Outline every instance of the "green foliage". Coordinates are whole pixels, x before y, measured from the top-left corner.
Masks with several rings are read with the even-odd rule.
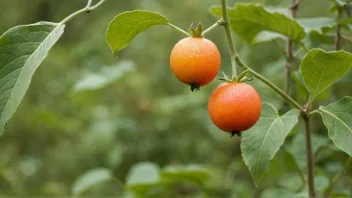
[[[329,105],[325,107],[320,107],[319,109],[322,115],[325,126],[328,128],[329,136],[333,141],[337,147],[345,152],[352,157],[352,147],[351,143],[352,131],[352,97],[345,97],[337,102]]]
[[[30,21],[55,21],[80,6],[81,2],[35,1],[27,5],[20,0],[0,1],[0,31],[5,32],[0,38],[0,124],[0,131],[8,122],[7,131],[0,140],[0,197],[29,196],[74,196],[144,198],[171,197],[175,198],[226,197],[308,197],[304,127],[299,117],[307,118],[304,111],[289,109],[272,89],[257,78],[247,82],[257,89],[264,103],[262,115],[258,123],[239,138],[220,131],[212,124],[206,111],[207,101],[212,90],[219,83],[214,81],[198,92],[192,93],[172,75],[168,64],[171,47],[183,36],[190,36],[187,32],[169,22],[173,21],[185,28],[200,22],[205,29],[213,24],[205,36],[216,43],[222,56],[222,71],[227,74],[231,64],[225,36],[212,16],[204,14],[209,5],[221,2],[190,0],[183,4],[176,1],[108,1],[88,15],[84,9],[79,11],[80,16],[70,22],[61,42],[52,47],[61,36],[65,26],[55,23],[44,22],[10,28],[15,24],[24,24]],[[292,18],[286,1],[268,0],[265,5],[236,3],[235,7],[227,9],[230,16],[231,28],[239,37],[234,39],[239,56],[250,68],[264,76],[280,88],[284,87],[287,46],[284,40],[293,39],[293,52],[290,95],[303,107],[310,100],[308,111],[320,112],[323,119],[310,112],[312,148],[316,160],[314,176],[317,197],[321,197],[337,173],[343,173],[334,187],[330,197],[351,197],[351,171],[343,166],[347,155],[351,156],[351,143],[352,98],[345,95],[351,95],[351,46],[347,41],[351,37],[350,0],[337,0],[331,1],[311,0],[308,4],[302,1],[297,12],[298,19]],[[336,32],[338,24],[341,32],[341,51],[333,52]],[[106,40],[114,54],[132,61],[117,61],[106,46]],[[221,8],[212,7],[210,12],[221,18]],[[166,28],[149,28],[165,24],[179,31],[174,32]],[[36,69],[50,51],[50,55],[37,72]],[[328,11],[331,2],[336,19]],[[158,12],[139,10],[124,12],[133,9],[154,10]],[[109,25],[106,32],[107,23],[115,16]],[[248,77],[252,77],[254,73],[249,71]],[[343,97],[339,102],[328,104]]]
[[[157,13],[146,11],[137,10],[135,11],[125,12],[118,15],[111,21],[108,27],[106,34],[106,39],[110,47],[115,55],[116,56],[118,52],[127,46],[132,40],[136,36],[140,33],[153,26],[158,25],[168,25],[168,20],[164,17]]]
[[[315,98],[326,89],[333,83],[338,80],[347,73],[350,69],[352,65],[352,54],[343,51],[335,52],[326,52],[322,50],[318,49],[313,49],[303,58],[301,66],[301,72],[306,86],[307,86],[310,96],[309,103],[312,103]]]
[[[208,171],[204,168],[201,167],[197,165],[190,165],[186,166],[169,166],[164,168],[162,172],[162,176],[172,181],[173,180],[188,180],[203,184],[209,177]]]
[[[104,67],[98,72],[91,73],[85,74],[82,78],[77,81],[73,88],[74,92],[78,92],[89,91],[98,90],[104,88],[109,85],[116,82],[121,79],[127,74],[135,70],[135,67],[133,61],[129,61],[125,60],[127,61],[121,61],[117,64],[113,66],[108,67]]]
[[[309,33],[313,31],[317,32],[321,34],[328,31],[330,29],[335,27],[336,25],[335,19],[328,17],[318,17],[314,18],[305,18],[297,19],[297,20],[304,29],[306,33]]]
[[[90,170],[75,180],[75,181],[72,186],[72,194],[75,196],[77,196],[83,193],[91,188],[96,186],[97,185],[113,179],[113,176],[110,170],[103,168],[98,168]]]
[[[241,144],[241,149],[243,158],[251,173],[256,184],[258,186],[263,174],[270,161],[275,155],[282,145],[286,137],[298,121],[299,111],[297,110],[292,110],[282,116],[279,116],[277,110],[271,105],[263,102],[262,112],[261,116],[259,120],[255,126],[248,130],[243,133]]]
[[[302,27],[294,20],[280,13],[276,12],[271,12],[270,10],[266,10],[263,6],[259,5],[249,4],[236,4],[234,8],[228,9],[228,12],[232,30],[238,34],[242,38],[248,42],[252,42],[258,40],[256,37],[260,32],[265,31],[269,31],[281,34],[293,40],[298,41],[302,40],[305,36],[305,33]],[[220,17],[222,16],[221,8],[215,7],[210,10],[215,16]]]
[[[0,66],[0,122],[0,135],[1,135],[6,124],[16,111],[24,96],[28,88],[35,71],[48,54],[48,52],[61,36],[65,26],[61,24],[57,24],[44,22],[40,22],[32,25],[19,26],[12,28],[3,34],[0,38],[0,55],[1,59]]]
[[[296,161],[302,169],[303,171],[306,167],[306,149],[301,145],[304,143],[305,139],[305,137],[303,133],[298,133],[293,139],[289,148],[290,151],[296,160]],[[311,138],[312,140],[312,150],[314,154],[315,155],[316,155],[319,149],[324,146],[328,143],[328,139],[324,136],[318,135],[313,133]]]
[[[130,172],[129,173],[126,180],[126,187],[132,191],[136,192],[138,194],[142,194],[155,185],[157,185],[160,180],[159,172],[160,172],[158,165],[155,164],[150,162],[142,162],[137,164],[136,164],[132,167]]]

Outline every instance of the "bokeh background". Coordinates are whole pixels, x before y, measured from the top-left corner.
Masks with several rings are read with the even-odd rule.
[[[24,99],[0,140],[0,196],[70,196],[75,181],[89,171],[104,168],[110,171],[116,179],[104,182],[84,192],[84,196],[122,196],[128,194],[121,189],[132,168],[144,164],[160,167],[161,172],[165,167],[189,168],[191,164],[208,179],[196,174],[194,179],[191,172],[189,177],[180,176],[165,185],[156,186],[152,193],[145,193],[143,197],[285,197],[303,189],[298,165],[305,172],[302,126],[298,126],[287,140],[282,151],[276,156],[258,188],[254,186],[249,172],[241,158],[240,147],[240,139],[219,130],[212,124],[207,113],[207,101],[212,91],[220,82],[216,80],[197,92],[191,92],[189,87],[181,83],[172,75],[169,65],[169,55],[173,46],[183,35],[169,27],[153,27],[135,38],[130,45],[119,53],[119,58],[115,59],[105,40],[105,33],[108,23],[118,14],[124,11],[139,9],[155,11],[167,17],[170,22],[184,29],[188,28],[191,23],[201,22],[206,29],[217,20],[207,10],[213,5],[219,5],[221,1],[211,0],[108,0],[105,4],[89,14],[80,15],[68,23],[64,34],[34,75],[31,85]],[[58,22],[71,13],[85,6],[86,0],[1,0],[0,5],[0,30],[1,34],[13,26],[44,21]],[[241,56],[247,64],[275,82],[278,86],[283,87],[284,72],[284,41],[269,42],[253,46],[236,38],[236,45]],[[328,141],[327,131],[321,124],[320,118],[315,118],[313,125],[318,153],[316,157],[317,162],[317,190],[324,188],[333,174],[340,170],[347,156],[339,151]],[[327,0],[311,0],[301,2],[298,17],[308,17],[335,16],[329,12],[331,2]],[[221,71],[229,73],[231,68],[228,48],[222,27],[208,34],[207,38],[215,42],[222,55]],[[321,105],[336,100],[345,95],[351,95],[351,72],[344,79],[333,86],[320,100]],[[279,109],[283,102],[277,94],[257,80],[249,83],[256,87],[264,101],[271,102]],[[237,2],[253,2],[273,6],[289,7],[291,0],[254,0]],[[352,184],[350,170],[339,187],[348,194]],[[327,50],[334,49],[329,43],[310,42],[310,47],[321,47]],[[350,43],[345,43],[343,47],[347,50],[351,50]],[[294,65],[297,70],[299,64],[299,58]],[[235,1],[227,0],[231,7]]]

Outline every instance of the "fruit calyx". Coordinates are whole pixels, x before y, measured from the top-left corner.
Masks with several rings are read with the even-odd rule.
[[[193,27],[193,23],[192,23],[189,28],[188,30],[190,34],[191,34],[193,38],[203,38],[202,34],[203,30],[203,28],[200,22],[196,28],[195,30]]]
[[[239,137],[241,137],[241,133],[243,132],[240,131],[232,131],[231,133],[231,137],[234,137],[232,136],[237,135]]]
[[[199,91],[200,91],[200,86],[199,85],[195,83],[192,83],[190,84],[192,93],[194,90]]]
[[[247,69],[240,74],[239,76],[233,75],[232,78],[229,78],[223,71],[222,74],[223,72],[223,77],[217,77],[218,80],[220,80],[231,83],[232,82],[238,83],[242,83],[247,81],[251,81],[255,78],[251,77],[247,77],[247,74],[250,73],[250,68]]]

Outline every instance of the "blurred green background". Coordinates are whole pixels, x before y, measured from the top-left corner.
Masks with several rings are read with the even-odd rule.
[[[118,59],[114,58],[105,40],[105,33],[108,23],[118,14],[124,11],[142,9],[158,12],[167,17],[170,22],[184,29],[188,28],[191,23],[201,22],[205,28],[211,25],[217,20],[207,10],[213,5],[218,5],[221,1],[209,0],[108,0],[105,4],[91,13],[80,15],[68,23],[63,36],[51,51],[34,76],[29,89],[24,99],[0,140],[0,196],[68,196],[72,194],[72,186],[75,180],[88,171],[98,168],[105,168],[111,171],[115,179],[104,182],[84,192],[85,196],[118,196],[123,194],[122,186],[131,172],[132,167],[145,164],[140,162],[153,162],[148,166],[159,167],[161,171],[166,171],[165,167],[179,167],[181,171],[171,181],[152,187],[144,187],[154,192],[144,193],[144,197],[288,197],[305,188],[301,181],[299,167],[305,172],[302,126],[298,126],[273,161],[259,188],[255,188],[250,175],[241,158],[240,147],[240,139],[219,130],[212,124],[207,113],[207,100],[212,91],[221,81],[214,81],[199,92],[191,92],[189,87],[179,82],[173,75],[169,66],[169,56],[173,45],[184,36],[169,27],[154,27],[135,38],[129,46],[120,53]],[[0,30],[1,34],[13,26],[44,21],[58,22],[71,13],[85,6],[86,0],[1,0],[0,5]],[[270,42],[252,46],[236,38],[236,44],[239,52],[247,64],[272,80],[279,86],[283,88],[284,68],[284,55],[281,50],[285,48],[285,41]],[[321,123],[321,118],[315,118],[313,125],[315,132],[313,139],[319,150],[316,159],[317,190],[324,188],[333,174],[340,170],[347,155],[336,150],[327,137],[327,132]],[[302,1],[297,17],[306,17],[335,16],[329,13],[330,1],[326,0]],[[222,27],[208,34],[207,38],[215,42],[222,55],[221,71],[230,73],[229,52]],[[321,99],[321,104],[337,100],[345,95],[351,95],[351,71],[346,78],[333,86]],[[250,83],[256,87],[264,101],[271,102],[280,109],[282,101],[277,94],[256,79]],[[249,2],[261,3],[268,6],[290,7],[290,0],[258,0]],[[352,184],[351,177],[347,177],[339,186],[342,192],[351,193],[349,188]],[[332,45],[311,43],[311,47],[321,47],[327,50],[332,50]],[[185,174],[192,163],[197,171]],[[345,43],[343,48],[350,50],[350,44]],[[297,70],[299,64],[299,58],[294,65]],[[228,0],[231,7],[235,1]]]

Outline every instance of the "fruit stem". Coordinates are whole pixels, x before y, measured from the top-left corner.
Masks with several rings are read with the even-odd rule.
[[[235,48],[231,33],[230,27],[230,23],[228,17],[226,2],[226,0],[221,0],[222,6],[222,10],[223,16],[221,20],[220,18],[219,24],[221,24],[225,29],[226,35],[228,42],[230,50],[231,57],[232,73],[232,79],[235,78],[237,78],[236,63],[235,59],[238,57],[238,54]]]
[[[278,87],[269,80],[267,79],[263,76],[253,70],[243,63],[239,57],[236,57],[236,61],[238,64],[240,66],[245,69],[248,69],[253,75],[254,76],[258,79],[262,81],[262,82],[266,84],[279,94],[281,96],[285,99],[292,105],[297,108],[297,109],[302,110],[302,106],[296,102],[293,98],[288,95]]]
[[[235,62],[232,65],[234,72],[237,77],[235,63],[239,64],[238,65],[244,69],[248,69],[253,75],[254,76],[266,84],[279,94],[281,96],[285,99],[292,105],[297,108],[297,109],[302,110],[302,106],[296,102],[293,98],[288,95],[278,87],[269,80],[264,77],[250,68],[242,62],[235,48],[235,46],[232,39],[230,28],[230,24],[227,13],[226,4],[226,0],[221,0],[222,4],[222,9],[223,17],[220,21],[221,25],[223,25],[224,26],[226,31],[225,31],[230,48],[231,54],[231,62]]]
[[[189,37],[192,37],[192,35],[180,28],[170,23],[167,24],[171,27],[172,27],[183,34]]]
[[[329,196],[330,198],[330,195],[333,189],[336,184],[346,171],[350,168],[352,161],[352,157],[349,156],[348,159],[345,164],[342,170],[335,175],[331,181],[326,191],[325,192],[324,197],[328,198]]]
[[[60,24],[64,24],[68,22],[70,20],[76,16],[81,14],[85,12],[88,13],[94,10],[104,3],[107,0],[101,0],[93,6],[91,6],[92,0],[88,0],[87,5],[83,8],[73,13],[61,21]]]
[[[214,29],[222,25],[221,23],[223,22],[220,20],[218,21],[211,26],[205,30],[203,32],[201,36],[203,37],[208,33]]]

